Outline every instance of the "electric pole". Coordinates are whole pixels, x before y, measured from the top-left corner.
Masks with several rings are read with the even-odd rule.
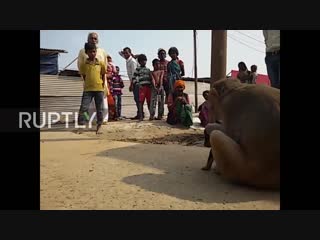
[[[218,80],[226,77],[226,64],[227,42],[227,31],[225,30],[212,30],[212,34],[211,55],[211,71],[210,88],[214,87],[213,86],[213,83]],[[218,121],[217,116],[213,116],[216,114],[212,113],[212,111],[210,107],[209,114],[209,120],[208,118],[209,123],[214,123],[217,119]]]
[[[197,53],[196,36],[196,30],[193,30],[194,42],[194,69],[195,85],[195,113],[199,112],[198,111],[198,89],[197,82],[198,84],[197,69]]]
[[[227,30],[212,30],[212,40],[211,61],[211,73],[210,88],[212,88],[213,83],[218,80],[226,77],[226,64],[227,42]]]

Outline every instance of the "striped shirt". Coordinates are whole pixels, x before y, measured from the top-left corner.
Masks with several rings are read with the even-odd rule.
[[[133,84],[140,83],[138,84],[142,86],[145,85],[150,85],[152,84],[151,73],[150,69],[146,67],[137,67],[133,75]]]
[[[122,89],[124,86],[123,80],[122,79],[120,75],[115,74],[112,79],[112,85],[113,91],[113,95],[122,95]]]

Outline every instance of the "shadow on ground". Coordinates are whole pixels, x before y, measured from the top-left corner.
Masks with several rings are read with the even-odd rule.
[[[108,150],[98,153],[98,156],[102,156],[131,162],[136,164],[140,164],[145,166],[162,170],[164,174],[143,174],[130,176],[123,179],[123,182],[140,187],[148,191],[160,193],[181,199],[197,202],[201,201],[207,203],[234,203],[256,201],[262,200],[279,202],[279,192],[267,191],[262,191],[243,186],[231,184],[225,181],[211,171],[206,172],[199,169],[206,163],[208,152],[207,148],[181,146],[175,145],[156,145],[136,144],[136,145]],[[162,154],[155,154],[158,152]]]

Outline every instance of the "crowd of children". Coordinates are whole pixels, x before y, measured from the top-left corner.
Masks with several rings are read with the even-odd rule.
[[[133,55],[128,47],[119,53],[128,61],[138,61],[133,70],[133,74],[129,74],[128,63],[127,69],[130,80],[130,85],[129,90],[138,89],[138,99],[135,98],[137,105],[137,115],[136,119],[143,121],[144,117],[143,109],[144,103],[146,100],[150,116],[149,120],[162,120],[164,116],[164,106],[167,102],[169,112],[167,120],[168,124],[176,124],[180,123],[188,127],[192,126],[192,109],[188,95],[184,93],[185,85],[181,78],[184,74],[184,64],[182,60],[178,58],[179,52],[176,47],[171,47],[168,51],[171,61],[166,60],[166,52],[163,48],[158,50],[158,57],[152,60],[153,71],[146,67],[147,59],[145,54]],[[93,98],[95,99],[95,106],[97,114],[97,133],[99,133],[103,120],[103,99],[106,98],[108,107],[108,120],[121,120],[122,90],[124,87],[124,83],[120,75],[120,71],[119,67],[114,65],[111,56],[107,55],[107,60],[105,65],[97,56],[98,49],[94,43],[89,42],[85,44],[84,53],[89,57],[79,63],[79,71],[84,81],[84,92],[79,113],[79,124],[83,123],[88,112],[89,106]],[[158,111],[156,117],[156,108],[158,105]],[[90,89],[91,85],[96,87]]]
[[[189,127],[193,124],[192,113],[192,108],[188,94],[184,92],[185,88],[185,83],[181,78],[185,75],[184,63],[179,57],[179,50],[175,47],[171,47],[168,51],[171,61],[166,61],[166,51],[161,48],[158,51],[158,57],[152,60],[153,71],[146,67],[147,59],[145,54],[134,55],[128,46],[118,53],[125,58],[127,63],[127,70],[130,81],[130,85],[129,90],[133,92],[137,107],[137,116],[133,118],[143,121],[144,117],[143,107],[146,100],[150,116],[149,120],[162,120],[164,116],[164,105],[167,104],[168,110],[167,123],[172,125],[179,124]],[[104,120],[103,113],[104,99],[107,99],[108,120],[121,120],[122,94],[124,83],[120,75],[120,71],[119,67],[114,65],[111,56],[107,55],[105,63],[100,59],[105,57],[104,52],[97,48],[96,44],[88,42],[85,46],[83,54],[85,53],[87,57],[78,62],[79,71],[84,81],[84,90],[79,115],[79,123],[82,125],[87,118],[89,106],[94,97],[97,116],[97,134]],[[239,73],[237,77],[243,82],[250,83],[255,83],[257,76],[257,66],[252,65],[250,72],[243,61],[238,64],[239,69]],[[208,97],[209,91],[204,91],[203,95],[205,102],[199,106],[199,118],[201,122],[201,126],[205,127],[208,123],[209,109]],[[156,117],[156,108],[158,104],[158,112]]]

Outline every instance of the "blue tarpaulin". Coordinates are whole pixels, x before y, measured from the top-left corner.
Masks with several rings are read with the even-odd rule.
[[[58,53],[54,53],[56,54],[46,55],[40,55],[40,74],[45,74],[54,75],[58,74]]]

